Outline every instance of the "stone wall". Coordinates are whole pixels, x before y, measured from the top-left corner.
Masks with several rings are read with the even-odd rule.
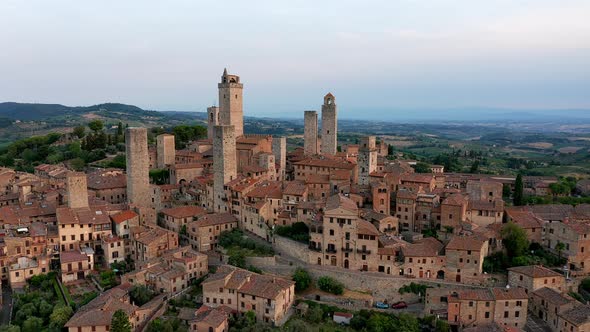
[[[87,177],[85,173],[79,172],[72,172],[67,175],[67,184],[66,188],[67,192],[68,207],[73,208],[87,208],[89,205],[88,198],[87,181]]]

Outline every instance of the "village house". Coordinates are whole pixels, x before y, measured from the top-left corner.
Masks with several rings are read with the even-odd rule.
[[[94,267],[94,252],[91,248],[87,247],[80,250],[64,251],[60,251],[61,278],[63,283],[67,283],[86,278],[93,269]]]
[[[434,238],[428,237],[416,241],[401,248],[403,263],[403,275],[419,278],[430,279],[445,279],[445,263],[446,259],[442,252],[444,246],[441,242]]]
[[[536,290],[544,287],[551,288],[559,292],[566,291],[566,285],[565,276],[559,273],[539,265],[534,265],[530,266],[523,266],[513,267],[508,269],[508,284],[512,287],[523,288],[527,294]]]
[[[551,329],[551,330],[556,332],[560,331],[559,326],[559,314],[564,311],[572,308],[577,305],[581,305],[581,303],[576,303],[576,300],[565,294],[552,288],[542,287],[532,292],[529,301],[529,311],[534,315],[538,317],[547,323]]]
[[[488,252],[488,241],[477,236],[453,236],[445,248],[446,266],[446,280],[451,281],[467,283],[475,283],[483,281],[483,262]]]
[[[231,266],[224,265],[219,267],[216,272],[202,283],[204,304],[211,307],[227,306],[241,315],[249,311],[254,311],[257,320],[279,326],[286,320],[286,316],[294,302],[295,294],[295,282],[270,275],[261,275]]]
[[[165,251],[178,248],[179,243],[178,240],[178,233],[172,232],[157,226],[151,228],[141,227],[133,231],[133,236],[131,242],[131,246],[135,252],[134,260],[137,262],[144,261],[161,256]]]
[[[206,209],[196,206],[179,206],[177,207],[167,208],[160,211],[162,216],[161,221],[163,227],[174,232],[178,233],[190,223],[196,220],[207,213]]]
[[[221,233],[225,231],[230,231],[233,229],[238,227],[238,221],[236,217],[228,213],[222,213],[218,214],[208,214],[201,217],[197,220],[189,223],[187,229],[190,246],[195,250],[203,252],[213,250],[217,247],[218,240]]]
[[[465,290],[454,292],[448,296],[448,320],[450,324],[465,328],[494,323],[519,328],[524,327],[527,319],[527,313],[528,297],[522,288],[493,288],[490,289]]]

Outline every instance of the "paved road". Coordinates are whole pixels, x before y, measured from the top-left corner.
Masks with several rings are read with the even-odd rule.
[[[12,293],[11,289],[7,287],[3,287],[2,292],[2,303],[0,316],[2,325],[8,325],[10,322],[10,317],[12,306]]]

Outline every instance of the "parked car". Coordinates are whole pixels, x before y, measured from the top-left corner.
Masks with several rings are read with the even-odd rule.
[[[385,303],[381,302],[376,302],[375,305],[376,308],[383,309],[389,309],[389,305]]]
[[[397,302],[392,305],[391,308],[396,309],[401,309],[406,308],[409,306],[403,301],[399,301],[401,302]]]

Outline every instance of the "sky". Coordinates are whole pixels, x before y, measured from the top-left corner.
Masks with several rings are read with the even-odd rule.
[[[225,66],[244,83],[244,115],[302,117],[304,110],[319,110],[325,93],[333,92],[342,118],[394,118],[398,115],[455,109],[482,112],[498,109],[505,110],[590,109],[590,0],[505,0],[483,1],[466,0],[304,1],[234,1],[70,0],[1,0],[0,8],[0,101],[58,103],[72,106],[119,102],[155,110],[205,111],[206,107],[217,103],[217,84]]]

